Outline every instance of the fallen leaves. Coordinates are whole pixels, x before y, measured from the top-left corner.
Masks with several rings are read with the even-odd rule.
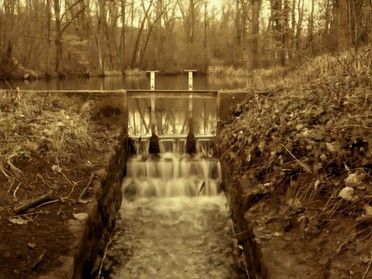
[[[331,75],[326,71],[320,73],[307,68],[322,66],[315,64],[308,65],[297,77],[292,75],[293,81],[288,81],[287,86],[263,95],[252,90],[244,103],[238,105],[233,117],[228,120],[223,126],[216,144],[220,151],[221,159],[228,163],[232,175],[239,177],[246,175],[256,185],[270,183],[286,198],[282,206],[286,206],[294,211],[308,203],[321,201],[323,207],[318,217],[335,220],[336,216],[354,216],[354,223],[361,212],[366,212],[362,220],[369,220],[369,215],[364,208],[365,204],[371,206],[372,186],[371,162],[372,158],[372,79],[365,83],[357,83],[358,72],[352,76],[333,61],[340,75]],[[351,57],[344,57],[348,62]],[[312,79],[307,76],[317,77]]]
[[[27,225],[30,221],[30,219],[29,218],[25,218],[21,216],[14,216],[16,217],[12,217],[8,218],[8,221],[13,224],[20,225]]]

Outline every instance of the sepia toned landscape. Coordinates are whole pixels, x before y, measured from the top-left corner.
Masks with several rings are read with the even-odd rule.
[[[47,278],[345,278],[372,279],[372,141],[372,2],[368,0],[132,0],[22,0],[0,0],[0,279]]]

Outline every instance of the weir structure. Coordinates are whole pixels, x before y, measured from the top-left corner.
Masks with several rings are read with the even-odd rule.
[[[157,154],[161,152],[176,152],[181,154],[186,153],[192,154],[198,151],[211,152],[209,144],[212,139],[217,136],[220,124],[220,92],[216,90],[193,90],[193,72],[196,70],[186,70],[188,73],[188,90],[155,90],[155,73],[158,71],[149,71],[150,75],[150,90],[129,90],[123,91],[125,102],[125,107],[124,109],[126,122],[128,143],[130,153],[142,154],[146,156],[150,154]]]

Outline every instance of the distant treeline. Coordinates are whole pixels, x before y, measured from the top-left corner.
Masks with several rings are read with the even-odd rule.
[[[371,44],[372,40],[371,21],[371,0],[221,0],[219,5],[213,4],[219,1],[193,0],[28,0],[21,1],[8,0],[0,0],[0,78],[9,78],[60,75],[78,75],[123,73],[128,69],[154,69],[169,73],[191,68],[207,73],[209,66],[229,66],[250,70],[277,65],[284,66],[301,62],[318,54]]]

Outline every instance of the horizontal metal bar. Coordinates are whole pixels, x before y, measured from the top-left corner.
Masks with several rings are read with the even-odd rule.
[[[126,92],[127,91],[123,89],[113,90],[34,90],[28,89],[26,90],[20,90],[20,92],[22,92],[29,93],[27,92],[34,93],[58,93],[62,94],[67,93],[77,93],[86,94],[95,93],[100,94],[115,93],[122,94]],[[1,91],[16,91],[14,90],[0,90]]]
[[[152,91],[148,90],[127,90],[128,98],[144,98],[149,97],[151,93],[155,93],[155,97],[158,98],[183,98],[181,97],[187,98],[192,93],[193,97],[200,98],[215,98],[217,95],[218,91],[204,90],[195,90],[191,91],[187,90],[156,90]]]
[[[173,140],[177,140],[175,139],[181,140],[185,140],[187,139],[187,135],[159,135],[158,137],[160,141]],[[208,135],[195,135],[195,139],[200,140],[209,140],[215,138],[215,135],[211,134],[206,134]],[[145,135],[143,136],[129,136],[129,139],[134,140],[148,140],[152,137],[149,135]]]
[[[201,95],[202,97],[209,96],[214,97],[218,92],[222,94],[249,94],[249,91],[227,90],[195,90],[191,91],[187,90],[153,90],[155,91],[147,90],[124,89],[106,90],[59,90],[33,90],[29,89],[25,90],[21,89],[20,92],[49,93],[61,93],[59,94],[68,93],[77,93],[88,94],[93,93],[97,94],[116,93],[121,94],[126,92],[130,95],[141,94],[149,94],[152,92],[159,94],[163,94],[167,97],[172,97],[165,95],[169,95],[173,93],[177,93],[187,95],[191,93],[195,94],[195,96]],[[11,91],[17,91],[15,90],[0,89],[0,92]],[[175,96],[178,98],[180,96]]]

